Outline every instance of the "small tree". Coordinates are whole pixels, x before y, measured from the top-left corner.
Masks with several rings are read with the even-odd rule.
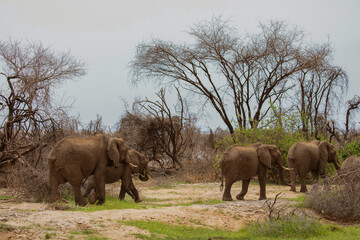
[[[178,96],[177,108],[175,108],[176,116],[172,111],[167,102],[165,96],[165,91],[163,88],[157,95],[160,99],[157,101],[152,101],[148,99],[138,102],[138,104],[152,116],[150,123],[147,130],[148,137],[155,142],[162,152],[172,160],[174,169],[177,164],[180,168],[184,168],[180,160],[186,150],[191,142],[194,129],[194,124],[192,119],[189,115],[185,108],[184,101],[178,88],[175,88]]]

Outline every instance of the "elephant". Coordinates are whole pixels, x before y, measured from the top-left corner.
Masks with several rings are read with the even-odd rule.
[[[220,165],[222,176],[220,189],[222,190],[224,177],[225,179],[225,188],[222,200],[225,201],[232,201],[231,190],[233,183],[239,180],[242,180],[242,191],[235,197],[239,200],[243,200],[248,190],[249,183],[251,178],[257,175],[260,183],[260,195],[259,200],[266,199],[266,170],[274,165],[278,166],[280,180],[284,185],[285,183],[283,175],[283,168],[289,170],[284,167],[284,163],[279,148],[274,145],[269,145],[260,143],[256,143],[251,145],[246,146],[234,145],[228,148],[225,152],[219,163]]]
[[[314,182],[318,182],[319,174],[321,178],[326,178],[326,163],[333,163],[338,172],[340,168],[335,146],[331,144],[326,141],[322,141],[314,140],[315,141],[307,142],[301,141],[294,144],[290,148],[288,152],[287,159],[289,167],[295,169],[290,172],[291,180],[291,191],[297,192],[296,191],[295,183],[296,179],[296,175],[298,175],[301,181],[301,187],[300,192],[307,192],[306,183],[306,177],[307,173],[311,171],[314,181]]]
[[[115,169],[120,167],[120,163],[129,164],[128,151],[127,143],[121,138],[111,138],[103,134],[99,134],[88,138],[75,137],[73,136],[64,138],[56,144],[48,155],[49,177],[49,184],[51,192],[50,197],[50,202],[55,202],[59,184],[70,183],[74,191],[75,205],[85,206],[88,203],[81,197],[81,186],[83,179],[91,175],[94,175],[95,186],[96,190],[96,197],[99,205],[105,202],[105,178],[104,176],[106,167],[110,166]]]
[[[127,193],[133,198],[136,203],[141,202],[138,192],[133,183],[131,176],[132,173],[138,173],[140,181],[148,181],[150,177],[150,173],[148,167],[148,161],[145,156],[145,155],[139,152],[134,149],[129,149],[128,154],[129,161],[134,165],[131,166],[127,164],[122,164],[117,168],[110,167],[106,167],[105,172],[105,183],[113,183],[121,179],[121,189],[119,195],[119,199],[122,200],[125,198],[125,194]],[[84,191],[82,195],[83,197],[87,197],[95,186],[95,180],[93,175],[89,176],[83,184]],[[90,198],[93,199],[92,195]]]
[[[341,166],[340,170],[339,175],[346,183],[351,184],[355,184],[360,182],[360,157],[358,156],[351,156],[345,160],[344,161]]]

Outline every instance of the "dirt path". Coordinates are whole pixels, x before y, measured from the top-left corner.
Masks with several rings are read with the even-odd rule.
[[[222,195],[218,183],[196,184],[179,184],[154,187],[151,183],[136,183],[144,202],[139,203],[148,207],[144,209],[123,209],[99,211],[89,213],[85,212],[55,210],[54,206],[46,203],[17,203],[0,199],[0,239],[43,239],[47,237],[53,239],[86,239],[86,231],[96,232],[96,236],[112,239],[137,239],[133,234],[138,233],[147,234],[145,231],[119,223],[119,221],[130,220],[155,220],[175,224],[197,225],[213,227],[215,226],[235,230],[241,228],[246,222],[256,220],[267,214],[264,205],[265,200],[259,201],[259,186],[251,185],[244,201],[220,202]],[[272,199],[281,192],[279,203],[284,204],[294,203],[291,199],[299,197],[302,193],[294,193],[289,191],[289,187],[281,186],[267,185],[267,199]],[[116,197],[119,188],[118,184],[107,185],[107,193]],[[242,186],[238,182],[232,189],[233,197],[240,191]],[[154,198],[160,206],[154,208]],[[203,204],[211,200],[217,203]],[[0,192],[0,197],[7,194]]]

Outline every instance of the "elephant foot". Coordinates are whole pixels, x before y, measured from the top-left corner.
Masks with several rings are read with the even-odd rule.
[[[101,205],[105,203],[105,200],[98,200],[96,204],[99,205]]]
[[[96,200],[96,198],[94,194],[90,194],[88,197],[88,202],[91,204],[95,204]]]
[[[143,201],[140,199],[134,200],[136,202],[134,203],[139,203]]]
[[[87,202],[84,200],[80,200],[82,201],[78,201],[74,204],[76,205],[80,205],[79,206],[83,207],[87,205]]]
[[[261,196],[260,195],[259,200],[263,200],[267,199],[266,196]]]
[[[300,191],[301,192],[305,193],[306,191],[307,193],[307,189],[305,188],[301,188]]]
[[[232,197],[230,196],[231,197],[227,197],[223,196],[222,201],[233,201]]]
[[[237,200],[244,200],[244,195],[240,194],[239,193],[236,197]]]
[[[296,192],[296,188],[295,187],[291,187],[290,191]]]

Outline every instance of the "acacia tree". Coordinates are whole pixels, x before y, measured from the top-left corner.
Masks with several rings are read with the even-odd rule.
[[[48,141],[44,138],[48,136],[46,132],[55,130],[57,124],[56,116],[61,109],[54,108],[53,99],[53,92],[55,87],[59,86],[66,80],[85,75],[84,63],[77,60],[68,53],[58,53],[49,48],[45,47],[39,42],[10,41],[0,41],[0,78],[2,83],[0,89],[1,135],[1,155],[0,164],[14,159],[18,159],[22,156],[37,149],[45,146]]]

